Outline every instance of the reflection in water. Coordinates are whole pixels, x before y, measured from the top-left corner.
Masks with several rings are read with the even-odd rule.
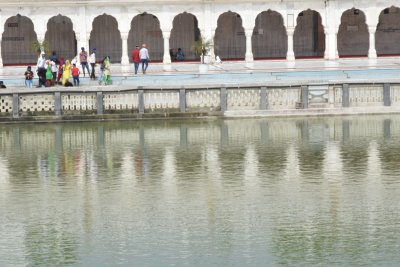
[[[78,123],[39,125],[0,125],[0,257],[0,265],[54,266],[58,265],[101,266],[123,265],[128,266],[241,266],[290,265],[301,266],[396,265],[400,260],[398,253],[400,208],[400,158],[398,154],[400,137],[400,116],[368,116],[340,118],[266,119],[146,122]]]

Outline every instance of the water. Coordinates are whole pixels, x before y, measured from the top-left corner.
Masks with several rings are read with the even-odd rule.
[[[0,124],[0,266],[278,266],[397,266],[400,261],[400,167],[400,116],[369,116],[363,117],[290,119],[270,119],[174,121],[44,124]]]

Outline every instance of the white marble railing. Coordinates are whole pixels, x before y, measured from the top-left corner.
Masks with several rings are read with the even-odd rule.
[[[348,107],[363,108],[387,106],[400,106],[400,84],[360,84],[346,85],[323,85],[324,91],[323,99],[316,106],[314,102],[316,86],[269,87],[263,86],[259,87],[196,89],[151,89],[141,90],[137,89],[122,91],[76,91],[70,92],[60,91],[48,92],[50,91],[38,92],[23,91],[15,93],[0,92],[0,117],[4,118],[8,116],[14,118],[39,115],[53,115],[60,116],[70,114],[76,115],[90,114],[94,115],[136,113],[183,113],[187,112],[240,111],[270,110],[275,111],[317,108],[321,109],[344,108]]]

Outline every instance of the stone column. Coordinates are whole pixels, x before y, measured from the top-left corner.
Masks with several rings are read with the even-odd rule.
[[[369,59],[376,59],[377,57],[377,55],[375,45],[375,38],[376,26],[369,26],[369,50],[368,55]]]
[[[288,28],[287,29],[288,41],[288,45],[287,58],[285,58],[289,61],[294,61],[295,59],[294,51],[293,38],[295,28],[294,27],[290,27]]]
[[[332,60],[338,59],[337,42],[337,31],[334,29],[328,29],[328,30],[325,37],[326,48],[325,49],[325,59]]]
[[[252,38],[253,30],[251,29],[247,29],[245,30],[246,42],[246,48],[245,61],[248,62],[253,62],[254,59],[252,51]]]
[[[162,32],[164,40],[164,50],[163,63],[165,64],[169,64],[171,63],[171,59],[169,51],[170,50],[170,46],[169,42],[171,31],[167,30],[163,30]]]
[[[126,32],[122,33],[121,32],[122,46],[122,50],[121,65],[127,66],[128,65],[129,65],[128,48],[128,33],[124,33]]]
[[[42,45],[45,39],[45,33],[37,33],[37,39],[40,45],[41,52],[45,52],[43,50],[43,45]],[[49,55],[46,55],[47,58]]]

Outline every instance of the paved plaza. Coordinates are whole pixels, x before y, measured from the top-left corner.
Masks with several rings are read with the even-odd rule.
[[[255,84],[271,85],[290,84],[312,84],[341,83],[345,82],[354,83],[360,82],[377,83],[387,82],[394,83],[400,82],[400,57],[389,57],[372,60],[365,58],[349,58],[332,61],[317,59],[298,60],[291,62],[284,60],[266,60],[249,63],[238,61],[224,62],[220,64],[211,64],[207,73],[199,74],[199,63],[195,62],[173,63],[169,65],[150,62],[149,68],[146,75],[140,74],[134,76],[132,63],[129,67],[118,64],[112,64],[111,74],[113,81],[113,86],[138,88],[137,87],[149,88],[193,86],[217,86],[221,85],[240,86]],[[24,84],[23,74],[26,68],[25,66],[5,66],[0,69],[0,77],[9,89],[24,89]],[[98,82],[85,77],[81,73],[81,87],[98,87]],[[33,82],[37,85],[37,76]],[[98,72],[98,65],[96,71]]]

